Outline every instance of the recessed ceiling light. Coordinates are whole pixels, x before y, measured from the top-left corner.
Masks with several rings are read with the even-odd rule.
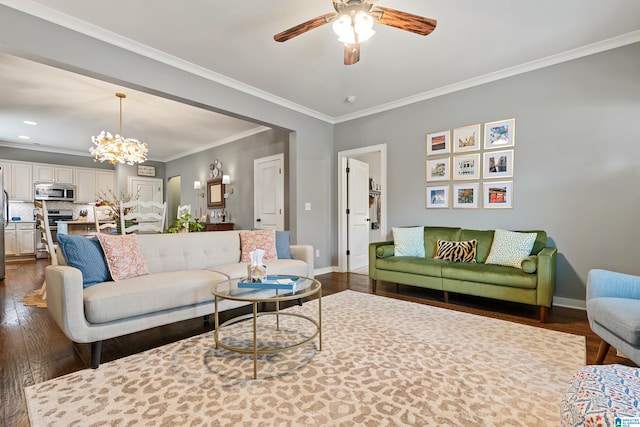
[[[31,138],[28,136],[22,135],[17,136],[21,139],[24,139],[27,140]]]
[[[24,120],[23,123],[29,125],[37,125],[37,122],[28,120]]]

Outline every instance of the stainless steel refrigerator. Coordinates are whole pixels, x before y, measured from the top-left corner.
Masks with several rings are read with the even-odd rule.
[[[8,203],[8,194],[4,189],[4,170],[0,165],[0,196],[1,200],[0,207],[1,205],[0,216],[0,280],[3,280],[5,277],[5,245],[4,236],[5,226],[8,220],[8,212],[9,208]]]

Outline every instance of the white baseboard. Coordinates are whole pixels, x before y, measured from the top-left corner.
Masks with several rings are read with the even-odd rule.
[[[586,310],[586,301],[584,300],[575,299],[559,297],[553,297],[553,305],[556,306],[569,308],[582,310]]]
[[[329,266],[329,267],[320,268],[318,269],[314,269],[314,275],[318,275],[330,273],[334,272],[338,272],[337,267],[333,266]]]

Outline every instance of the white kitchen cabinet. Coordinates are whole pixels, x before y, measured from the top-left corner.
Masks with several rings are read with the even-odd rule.
[[[9,223],[5,225],[4,238],[5,236],[5,256],[13,256],[17,255],[16,225],[15,223]]]
[[[53,165],[34,165],[34,182],[45,182],[65,184],[73,184],[74,180],[74,169],[70,167],[57,166]]]
[[[0,161],[0,166],[2,170],[3,184],[4,188],[8,193],[11,188],[12,181],[11,180],[11,170],[12,170],[10,162],[2,161]]]
[[[34,199],[33,172],[33,168],[31,164],[11,162],[11,188],[4,187],[9,193],[9,200],[14,200],[32,202]]]
[[[23,201],[32,202],[34,189],[33,186],[33,169],[31,164],[18,162],[1,161],[0,165],[3,171],[3,184],[4,190],[8,192],[9,196],[9,200]]]
[[[26,256],[35,255],[36,248],[35,241],[35,235],[36,231],[35,227],[35,223],[8,223],[5,227],[5,256]]]
[[[80,168],[75,168],[76,196],[75,203],[91,203],[95,202],[99,194],[108,193],[109,189],[115,192],[115,184],[116,178],[115,171]]]
[[[36,250],[35,243],[35,223],[17,223],[17,230],[18,252],[19,255],[35,255]]]

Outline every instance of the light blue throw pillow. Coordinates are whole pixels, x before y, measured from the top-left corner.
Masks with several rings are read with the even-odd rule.
[[[392,227],[393,238],[394,242],[394,256],[404,256],[425,257],[424,240],[424,226],[417,226],[415,227]]]
[[[276,231],[275,236],[276,240],[276,244],[277,258],[280,259],[292,259],[290,248],[290,231]]]
[[[83,282],[83,288],[109,280],[109,274],[104,255],[101,245],[96,238],[88,238],[83,236],[77,235],[58,234],[57,239],[59,247],[68,265],[78,269],[82,272]]]

